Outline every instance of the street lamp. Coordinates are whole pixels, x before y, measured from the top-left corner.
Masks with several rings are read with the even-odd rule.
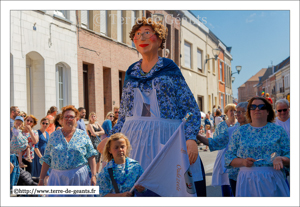
[[[233,83],[235,79],[235,77],[232,77],[233,74],[238,73],[239,74],[242,68],[242,66],[236,66],[236,68],[237,72],[232,73],[232,70],[231,73],[231,77]]]
[[[213,49],[214,58],[212,58],[206,59],[205,65],[208,61],[208,60],[213,59],[217,60],[220,53],[220,49],[218,48],[214,48],[216,49]]]
[[[234,82],[235,78],[236,77],[231,77],[232,81],[232,84]]]

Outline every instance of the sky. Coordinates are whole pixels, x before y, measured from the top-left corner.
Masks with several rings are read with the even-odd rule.
[[[231,54],[233,58],[231,63],[232,73],[236,72],[236,66],[241,64],[242,68],[240,73],[233,74],[235,80],[233,83],[233,95],[236,99],[238,96],[238,87],[247,81],[250,77],[254,75],[260,70],[269,66],[278,64],[290,55],[290,11],[278,10],[220,10],[189,10],[199,19],[228,47],[232,47]]]

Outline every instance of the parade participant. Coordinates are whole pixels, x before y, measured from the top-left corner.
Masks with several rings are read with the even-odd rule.
[[[46,118],[48,118],[50,120],[50,124],[48,128],[46,130],[49,134],[50,136],[51,134],[51,133],[55,131],[54,119],[55,119],[57,112],[57,107],[53,106],[48,110]]]
[[[49,119],[45,117],[46,118],[42,118],[40,122],[40,128],[41,129],[37,130],[39,137],[39,141],[35,146],[35,150],[34,148],[35,154],[33,161],[34,163],[33,165],[32,176],[37,177],[41,176],[40,175],[42,166],[39,161],[40,159],[44,154],[46,146],[49,140],[49,135],[47,131],[46,133],[46,130],[48,127],[50,123],[50,121]],[[46,179],[45,177],[44,183],[47,183],[47,181],[49,174],[49,170],[47,173]]]
[[[269,97],[269,93],[266,93],[266,99],[271,103],[269,104],[273,104],[273,102],[271,98]]]
[[[112,129],[112,123],[114,119],[114,114],[111,110],[111,112],[108,112],[106,116],[106,120],[103,122],[102,126],[103,130],[104,128],[105,134],[102,135],[100,139],[102,140],[107,137],[109,133]]]
[[[10,107],[10,140],[12,139],[13,133],[12,135],[12,130],[14,123],[15,118],[18,116],[19,116],[20,112],[19,108],[17,106],[14,106]]]
[[[51,168],[48,182],[48,186],[87,186],[96,184],[96,165],[94,156],[97,155],[97,151],[94,149],[90,139],[84,130],[76,129],[76,118],[79,112],[74,106],[66,106],[62,108],[63,128],[52,133],[46,147],[44,156],[39,159],[42,166],[39,183],[39,185],[44,185],[44,180],[49,167]],[[88,164],[92,173],[92,177],[90,177],[87,165]],[[51,196],[73,196],[71,195],[48,195]],[[86,196],[85,194],[80,196]]]
[[[22,162],[27,166],[26,170],[31,174],[32,172],[34,163],[32,161],[34,158],[34,154],[35,144],[38,143],[39,139],[38,133],[35,129],[34,131],[33,128],[37,123],[38,122],[37,118],[32,115],[29,115],[25,118],[24,123],[24,127],[22,127],[22,134],[28,141],[28,145],[30,145],[29,155],[27,151],[26,150],[22,157]],[[28,157],[32,160],[30,161],[29,159],[28,161]]]
[[[119,107],[115,106],[114,109],[114,120],[112,122],[112,127],[114,127],[118,121],[119,115]]]
[[[227,120],[222,122],[216,127],[215,132],[213,136],[213,138],[206,139],[202,138],[198,135],[198,136],[203,143],[209,146],[210,151],[220,150],[219,151],[215,161],[212,178],[212,185],[215,186],[221,186],[222,192],[222,196],[224,197],[228,197],[233,196],[232,189],[231,191],[230,184],[228,174],[229,173],[224,173],[224,168],[221,163],[224,163],[224,154],[225,154],[229,139],[228,131],[232,126],[236,125],[236,120],[234,114],[236,111],[236,105],[234,104],[229,104],[225,107],[224,111],[228,118]]]
[[[111,197],[129,197],[134,195],[129,192],[143,172],[142,168],[138,162],[128,157],[130,153],[131,148],[130,143],[126,136],[121,133],[117,133],[109,137],[106,143],[103,155],[104,160],[108,163],[98,176],[97,183],[99,187],[99,192],[100,196]],[[136,185],[135,188],[140,194],[146,191],[145,188],[140,185]]]
[[[82,130],[85,131],[86,131],[85,122],[84,124],[84,119],[86,115],[86,111],[85,108],[81,107],[78,108],[79,114],[79,118],[80,118],[77,122],[77,128]]]
[[[289,166],[290,160],[290,152],[289,139],[283,128],[273,123],[275,115],[271,104],[264,97],[254,97],[249,100],[246,115],[249,123],[238,128],[233,132],[232,138],[229,142],[227,151],[225,155],[225,164],[226,168],[239,167],[240,169],[237,180],[236,193],[236,197],[276,197],[289,196],[290,194],[288,186],[285,180],[284,166]],[[277,155],[274,160],[270,159],[274,156],[274,151]]]
[[[288,100],[284,99],[281,99],[277,101],[276,100],[275,107],[277,114],[277,116],[275,120],[275,124],[276,124],[283,127],[287,133],[289,138],[290,138],[290,113],[289,104]]]
[[[97,146],[99,145],[100,141],[100,136],[102,136],[105,132],[101,126],[97,121],[96,113],[95,112],[91,112],[89,115],[89,124],[87,125],[87,129],[88,133],[93,145],[94,149],[97,150]],[[99,153],[95,156],[96,164],[96,172],[99,173],[100,167],[100,158],[101,154],[98,152]]]
[[[130,157],[139,162],[144,170],[146,169],[158,153],[163,145],[167,142],[181,123],[182,118],[189,112],[193,114],[192,118],[185,124],[185,135],[188,155],[195,184],[198,196],[206,196],[206,192],[205,175],[201,160],[198,154],[198,149],[196,141],[196,136],[199,131],[200,123],[200,111],[194,97],[185,81],[179,68],[171,59],[159,57],[158,50],[163,49],[167,34],[167,30],[161,22],[152,21],[152,19],[143,17],[137,20],[130,33],[130,37],[133,41],[138,51],[144,58],[130,66],[126,73],[122,94],[120,112],[118,122],[109,134],[121,132],[127,136],[132,145],[132,152]],[[100,144],[100,153],[105,144],[105,139]]]

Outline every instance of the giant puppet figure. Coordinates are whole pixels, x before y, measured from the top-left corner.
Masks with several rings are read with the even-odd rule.
[[[185,133],[187,149],[188,154],[194,181],[198,196],[206,196],[205,174],[202,162],[198,154],[198,148],[196,142],[196,135],[198,134],[200,126],[200,111],[196,102],[178,66],[170,59],[160,57],[158,54],[159,49],[163,49],[168,30],[159,22],[152,21],[152,19],[143,17],[137,20],[130,33],[130,37],[133,41],[138,52],[142,55],[142,59],[132,64],[127,71],[123,88],[119,114],[119,120],[112,130],[109,136],[120,131],[127,136],[132,146],[132,149],[130,157],[138,161],[145,170],[163,146],[169,139],[178,127],[185,115],[189,112],[193,114],[192,118],[185,124]],[[101,153],[106,142],[104,139],[99,145],[98,148]]]

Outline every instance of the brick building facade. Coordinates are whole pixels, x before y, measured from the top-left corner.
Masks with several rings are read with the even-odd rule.
[[[89,11],[76,11],[78,22],[78,42],[77,46],[78,64],[78,74],[79,106],[86,107],[88,120],[88,113],[95,112],[100,123],[104,121],[106,114],[116,106],[120,107],[120,99],[126,71],[131,64],[142,58],[133,45],[129,35],[133,22],[129,20],[125,22],[126,18],[128,19],[134,16],[138,17],[142,15],[142,11],[103,11]],[[123,17],[124,22],[117,21]]]

